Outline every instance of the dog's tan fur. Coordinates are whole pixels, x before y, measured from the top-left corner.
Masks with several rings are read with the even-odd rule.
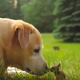
[[[46,63],[43,58],[41,54],[41,49],[42,43],[41,36],[38,30],[32,25],[28,23],[21,20],[16,20],[5,18],[0,18],[0,65],[2,65],[5,70],[8,66],[13,66],[21,69],[26,71],[26,68],[29,68],[34,74],[39,75],[43,75],[45,73],[45,69],[47,69],[47,67]],[[33,51],[36,49],[38,49],[39,47],[40,51],[37,53]]]

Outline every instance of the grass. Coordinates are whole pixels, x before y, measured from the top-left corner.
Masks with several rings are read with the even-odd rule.
[[[42,52],[43,52],[43,55],[46,60],[48,64],[48,65],[52,66],[54,64],[61,62],[61,70],[63,70],[65,72],[66,76],[66,80],[79,80],[80,78],[79,74],[80,76],[80,43],[65,43],[59,42],[54,39],[53,40],[53,35],[51,34],[42,34],[43,41],[44,45],[44,48]],[[58,51],[53,50],[53,46],[59,46],[60,50]]]
[[[44,57],[49,66],[51,66],[60,62],[61,62],[61,70],[65,72],[64,73],[66,74],[66,80],[80,80],[80,43],[64,43],[57,41],[54,39],[52,34],[50,34],[46,33],[47,34],[43,33],[45,34],[42,34],[42,36],[44,47],[42,51]],[[8,80],[54,80],[54,78],[53,73],[50,72],[45,75],[40,77],[29,75],[31,74],[23,75],[20,73],[16,74],[12,77],[7,79]],[[53,50],[53,46],[59,46],[60,50]]]

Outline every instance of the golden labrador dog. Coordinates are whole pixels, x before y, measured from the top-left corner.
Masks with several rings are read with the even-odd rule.
[[[16,20],[5,18],[0,18],[0,66],[2,66],[4,72],[8,66],[11,66],[16,67],[20,69],[31,73],[37,75],[42,75],[46,73],[46,71],[48,68],[46,63],[42,56],[41,51],[42,47],[42,43],[41,36],[38,30],[32,25],[28,23],[23,21],[24,20]]]

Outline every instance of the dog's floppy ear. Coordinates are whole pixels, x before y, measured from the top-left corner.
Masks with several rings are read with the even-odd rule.
[[[30,29],[25,28],[27,29],[24,28],[26,27],[22,26],[24,25],[20,23],[16,25],[17,35],[19,43],[21,47],[21,48],[26,49],[28,45],[29,41],[29,39]]]

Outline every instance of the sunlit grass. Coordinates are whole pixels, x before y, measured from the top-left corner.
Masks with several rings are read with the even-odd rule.
[[[45,58],[49,66],[50,65],[51,66],[60,62],[61,62],[61,70],[63,70],[64,71],[66,75],[66,79],[69,80],[79,80],[80,78],[79,74],[80,76],[80,43],[65,43],[59,42],[54,39],[53,40],[53,35],[51,34],[42,34],[43,41],[44,45],[44,49],[42,50],[44,58]],[[60,50],[59,51],[53,50],[53,46],[59,46]]]
[[[49,66],[53,66],[53,65],[58,63],[61,62],[61,69],[66,75],[66,80],[80,80],[80,43],[64,43],[57,41],[53,38],[53,34],[49,34],[47,33],[45,34],[46,33],[42,34],[42,36],[44,47],[42,50],[42,53],[45,59]],[[21,73],[13,74],[15,75],[10,78],[7,79],[10,80],[54,80],[54,78],[53,73],[50,72],[45,75],[40,77],[36,76],[33,76],[29,74],[24,75],[26,74],[22,75]],[[59,46],[60,50],[53,50],[53,46]]]

